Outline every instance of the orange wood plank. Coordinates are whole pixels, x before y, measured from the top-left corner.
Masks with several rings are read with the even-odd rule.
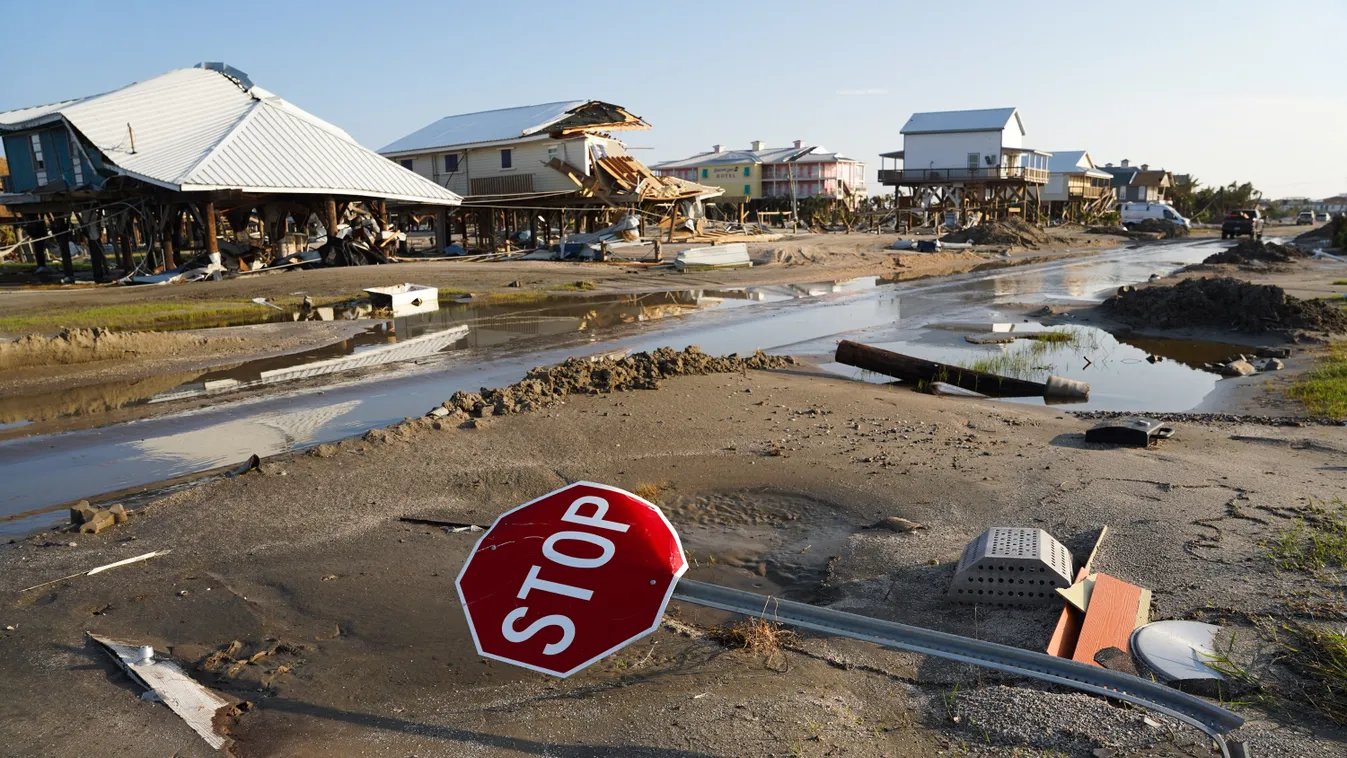
[[[1115,647],[1128,652],[1130,636],[1135,628],[1143,589],[1102,573],[1098,575],[1072,659],[1095,666],[1094,654],[1105,647]]]
[[[1048,644],[1046,652],[1051,655],[1064,658],[1072,658],[1079,636],[1083,620],[1083,615],[1068,603],[1064,603],[1064,607]],[[1079,569],[1075,579],[1076,584],[1086,576],[1087,567],[1083,566]]]

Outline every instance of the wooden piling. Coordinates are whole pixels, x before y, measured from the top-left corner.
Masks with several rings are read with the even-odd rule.
[[[838,344],[835,362],[891,376],[912,384],[943,382],[988,395],[1007,397],[1042,397],[1048,388],[1045,384],[1007,377],[916,358],[846,340]]]

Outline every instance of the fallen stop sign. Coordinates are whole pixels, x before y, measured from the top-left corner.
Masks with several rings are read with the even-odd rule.
[[[455,582],[479,654],[551,675],[565,677],[657,629],[676,582],[688,567],[678,536],[658,507],[624,490],[588,482],[577,482],[504,513],[478,541]]]

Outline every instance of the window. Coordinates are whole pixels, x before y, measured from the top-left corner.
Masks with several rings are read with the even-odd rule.
[[[751,194],[751,185],[746,184],[745,186],[744,184],[744,195],[746,196],[750,196]]]
[[[78,187],[84,185],[84,180],[82,162],[80,154],[76,151],[72,151],[72,160],[74,185]]]
[[[400,160],[402,167],[408,170],[413,170],[414,164],[414,160],[409,158]]]
[[[979,166],[979,162],[981,157],[979,153],[975,152],[971,152],[967,154],[967,165],[970,170],[976,170]]]
[[[748,177],[750,177],[750,167],[746,166],[743,169],[743,176],[747,178]]]
[[[512,168],[512,149],[502,149],[500,152],[500,161],[502,170]]]
[[[708,171],[710,171],[706,168],[702,168],[701,171],[701,176],[703,179],[708,178]]]
[[[448,154],[444,156],[444,168],[445,172],[452,173],[458,171],[459,167],[459,154]]]
[[[37,185],[39,186],[47,184],[47,175],[44,156],[40,137],[37,133],[30,135],[30,142],[36,176]]]
[[[562,156],[562,146],[557,145],[547,147],[547,157],[549,162],[553,159],[564,160]]]

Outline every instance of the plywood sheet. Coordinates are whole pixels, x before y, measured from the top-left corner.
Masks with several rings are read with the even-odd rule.
[[[1101,649],[1113,646],[1128,652],[1130,636],[1136,626],[1142,599],[1143,589],[1101,572],[1097,577],[1074,653],[1072,657],[1074,661],[1095,665],[1094,656]]]

